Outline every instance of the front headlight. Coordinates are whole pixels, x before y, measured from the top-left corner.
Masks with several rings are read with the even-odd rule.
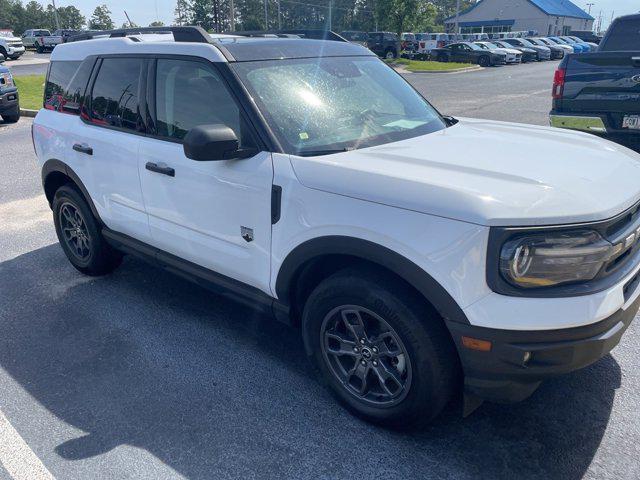
[[[595,230],[554,231],[528,234],[524,233],[506,242],[502,247],[500,253],[500,273],[507,282],[519,288],[533,288],[548,287],[577,282],[584,282],[594,279],[608,261],[621,252],[623,245],[619,244],[613,245],[607,241]]]

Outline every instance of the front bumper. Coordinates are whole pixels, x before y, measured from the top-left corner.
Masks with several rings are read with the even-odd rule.
[[[8,56],[13,58],[17,58],[24,54],[25,52],[25,47],[23,46],[21,47],[9,47],[7,51]]]
[[[14,88],[0,94],[0,114],[8,112],[16,112],[19,108],[19,97],[17,89]]]
[[[460,356],[465,376],[465,393],[480,399],[508,403],[523,400],[533,393],[545,378],[570,372],[590,365],[609,353],[620,341],[622,336],[634,318],[640,306],[640,295],[636,295],[629,303],[610,316],[594,324],[579,327],[556,330],[527,331],[501,330],[480,327],[448,321],[447,325],[452,335]],[[462,343],[464,337],[490,342],[490,349],[486,351],[472,349]],[[640,282],[639,276],[631,281]]]

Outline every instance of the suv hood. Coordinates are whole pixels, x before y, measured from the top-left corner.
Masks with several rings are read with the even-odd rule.
[[[398,142],[325,156],[309,157],[291,156],[292,166],[299,181],[306,187],[420,212],[488,226],[526,226],[564,224],[602,220],[612,217],[632,206],[640,197],[640,155],[626,148],[590,134],[546,127],[473,119],[460,119],[459,123],[438,132]]]
[[[10,42],[15,42],[20,41],[22,40],[18,37],[6,37],[0,36],[0,40],[2,40]]]

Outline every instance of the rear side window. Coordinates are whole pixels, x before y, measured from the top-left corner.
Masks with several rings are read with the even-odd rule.
[[[90,111],[90,121],[95,124],[142,132],[144,129],[139,110],[139,89],[143,60],[134,58],[105,58],[102,62],[92,89]]]
[[[610,28],[610,32],[603,43],[600,48],[601,51],[640,51],[640,20],[634,19],[616,21]]]
[[[87,83],[89,79],[94,62],[92,58],[81,63],[74,61],[52,62],[49,72],[45,88],[44,108],[61,112],[75,114],[79,114],[82,105],[84,101],[84,95]]]

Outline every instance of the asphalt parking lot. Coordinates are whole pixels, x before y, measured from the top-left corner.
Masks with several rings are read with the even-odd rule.
[[[42,193],[30,136],[30,118],[13,125],[0,125],[0,299],[0,461],[0,478],[100,479],[104,478],[195,479],[480,479],[544,478],[555,479],[640,479],[640,358],[638,354],[640,324],[636,321],[612,354],[582,371],[546,382],[528,401],[514,405],[484,405],[470,417],[462,420],[460,402],[453,402],[427,431],[411,434],[388,431],[361,422],[344,411],[317,382],[306,361],[298,332],[130,257],[113,275],[100,278],[83,277],[71,267],[58,246],[49,210]],[[452,75],[415,74],[407,76],[443,113],[544,124],[550,103],[549,87],[555,61]]]

